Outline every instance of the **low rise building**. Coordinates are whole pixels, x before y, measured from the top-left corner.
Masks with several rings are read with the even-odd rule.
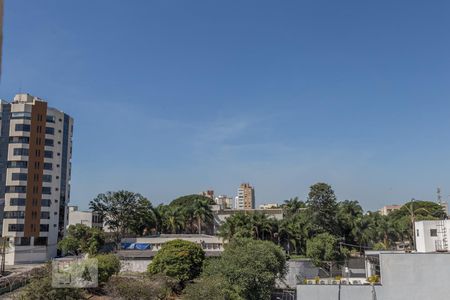
[[[450,232],[450,220],[432,220],[428,221],[423,221],[415,222],[415,236],[416,248],[417,252],[427,253],[428,252],[447,252],[450,250],[449,245],[448,235]]]
[[[259,205],[259,209],[264,209],[262,210],[269,209],[275,209],[279,207],[280,206],[276,203],[269,203],[267,204],[263,204]]]
[[[67,227],[71,226],[69,225],[83,224],[89,227],[102,228],[103,228],[103,220],[100,215],[94,212],[90,211],[82,211],[78,210],[78,206],[69,206],[68,211],[68,223]]]
[[[380,214],[386,216],[390,213],[401,208],[404,205],[399,205],[393,204],[395,205],[388,205],[383,207],[379,210]]]
[[[223,209],[232,209],[233,207],[233,198],[229,197],[225,195],[220,195],[215,198],[215,203],[221,207]]]
[[[348,282],[345,278],[339,279],[322,280],[297,285],[297,299],[320,300],[345,299],[348,300],[371,300],[375,299],[380,300],[402,300],[447,299],[450,294],[450,285],[446,284],[450,279],[450,272],[447,271],[450,264],[450,253],[410,253],[390,251],[366,251],[366,278],[363,280]]]

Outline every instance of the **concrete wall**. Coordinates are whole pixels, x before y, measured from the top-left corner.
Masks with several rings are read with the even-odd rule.
[[[374,287],[376,298],[372,295],[373,291],[371,286],[341,286],[341,299],[350,300],[402,300],[406,299],[411,300],[446,299],[450,299],[450,273],[449,269],[450,263],[450,254],[440,253],[387,254],[380,254],[381,279],[381,285]],[[297,299],[302,300],[319,300],[338,299],[339,285],[299,285],[297,288]]]
[[[145,272],[147,271],[147,267],[151,262],[152,261],[150,259],[146,260],[120,260],[121,266],[120,272]]]

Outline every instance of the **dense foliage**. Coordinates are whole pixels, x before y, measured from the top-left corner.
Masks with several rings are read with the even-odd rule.
[[[171,278],[161,275],[154,275],[150,277],[134,278],[131,280],[125,277],[113,277],[107,284],[105,288],[107,293],[112,299],[133,300],[160,300],[169,299],[175,288],[176,290],[176,285]]]
[[[413,247],[413,225],[415,221],[422,220],[444,219],[446,215],[441,206],[436,203],[425,201],[412,201],[405,204],[401,209],[384,216],[377,212],[364,212],[358,201],[338,201],[331,187],[323,182],[312,185],[306,203],[296,198],[288,200],[282,205],[284,218],[278,221],[260,212],[243,212],[235,214],[229,217],[220,228],[219,234],[228,241],[234,238],[245,237],[271,241],[283,247],[290,254],[310,257],[318,264],[324,261],[337,260],[342,260],[343,256],[353,251],[361,251],[365,249],[395,249],[398,243]]]
[[[180,240],[174,240],[166,243],[162,246],[161,250],[159,250],[153,259],[151,264],[148,265],[148,272],[151,274],[156,274],[160,273],[176,279],[181,283],[191,280],[199,276],[202,270],[203,262],[205,257],[205,253],[199,245],[188,241]]]
[[[103,254],[93,257],[97,259],[98,267],[98,280],[99,284],[101,284],[107,282],[111,277],[112,276],[119,273],[120,269],[120,261],[118,257],[116,255],[112,254]]]
[[[286,272],[286,260],[284,252],[281,248],[270,242],[256,240],[247,238],[245,239],[233,239],[227,246],[221,257],[211,261],[207,266],[202,276],[197,282],[192,285],[187,287],[185,294],[185,299],[243,299],[250,300],[269,299],[274,288],[277,279],[283,278]],[[200,294],[203,298],[196,296]]]
[[[105,240],[104,233],[103,231],[97,228],[92,228],[87,226],[83,224],[77,224],[75,225],[70,225],[66,233],[66,235],[58,244],[58,248],[65,253],[73,254],[77,255],[81,253],[88,253],[92,255],[97,253],[104,244]]]

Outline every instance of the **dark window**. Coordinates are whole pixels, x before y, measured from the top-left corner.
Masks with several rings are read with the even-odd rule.
[[[27,179],[27,174],[25,173],[12,173],[12,180],[17,180],[26,181]]]
[[[11,198],[10,201],[10,205],[13,206],[25,206],[26,200],[25,198]]]
[[[39,238],[35,238],[34,243],[35,246],[46,246],[47,244],[47,237],[37,237]]]
[[[43,232],[48,232],[49,230],[49,224],[40,224],[40,231]]]
[[[433,237],[437,237],[437,229],[430,229],[430,236]]]
[[[11,119],[26,119],[31,120],[31,113],[29,112],[12,112],[11,115]]]
[[[419,229],[416,230],[417,234],[417,237],[419,237]]]
[[[26,193],[26,186],[6,186],[6,193]]]
[[[43,175],[42,179],[44,183],[45,182],[52,182],[52,175]]]
[[[45,195],[51,194],[51,187],[42,187],[42,194],[47,194]]]
[[[52,139],[45,139],[45,146],[54,146],[54,140]]]
[[[29,246],[31,243],[31,238],[27,237],[23,237],[19,238],[16,238],[15,243],[16,246]]]
[[[53,167],[52,163],[44,163],[44,167],[43,165],[44,170],[52,170],[53,168]]]
[[[47,115],[46,118],[46,122],[51,123],[55,123],[55,117],[50,115]]]
[[[21,156],[28,156],[29,150],[30,149],[24,148],[14,148],[13,153],[14,155]]]
[[[29,143],[29,137],[9,137],[9,143]]]
[[[7,167],[10,168],[27,168],[27,161],[8,161],[7,163]]]
[[[28,124],[16,124],[15,126],[15,130],[18,131],[24,131],[29,132],[30,130],[30,125]]]
[[[46,127],[45,133],[50,135],[54,135],[54,128],[50,127]]]
[[[13,232],[19,232],[24,230],[24,224],[9,224],[8,227],[8,231]]]
[[[41,206],[46,207],[50,207],[51,203],[51,200],[47,199],[42,199],[41,202]]]
[[[25,212],[23,211],[5,211],[4,214],[4,218],[7,219],[24,219]]]
[[[45,150],[44,155],[45,158],[53,158],[53,152],[51,151]]]

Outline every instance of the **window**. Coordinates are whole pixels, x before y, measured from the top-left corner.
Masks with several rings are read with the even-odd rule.
[[[15,130],[18,131],[24,131],[29,132],[30,130],[30,125],[28,124],[16,124],[15,126]]]
[[[47,244],[47,237],[37,237],[39,238],[35,238],[34,243],[35,246],[46,246]]]
[[[54,128],[50,127],[46,127],[45,132],[45,133],[50,135],[54,135]]]
[[[4,192],[9,193],[26,193],[26,186],[6,186],[6,191]]]
[[[53,152],[51,151],[45,150],[44,153],[44,157],[47,158],[53,158]]]
[[[24,219],[25,212],[23,211],[5,211],[4,214],[4,218],[7,219]]]
[[[29,246],[31,243],[31,238],[27,237],[20,237],[22,238],[18,237],[20,238],[15,238],[15,245],[18,246]]]
[[[9,137],[9,143],[29,143],[29,137]]]
[[[13,232],[20,232],[24,230],[24,224],[9,224],[8,227],[8,231]]]
[[[25,198],[11,198],[10,201],[10,205],[13,206],[25,206],[26,200]]]
[[[43,179],[42,177],[43,182],[52,182],[52,175],[43,175]]]
[[[7,163],[7,167],[10,168],[27,168],[27,161],[8,161]]]
[[[48,212],[43,211],[42,213],[41,211],[41,214],[40,218],[43,219],[49,219],[50,217],[50,213]]]
[[[51,123],[55,123],[55,117],[50,115],[47,115],[46,118],[46,122]]]
[[[49,230],[49,224],[40,224],[40,231],[43,232],[48,232]]]
[[[47,199],[42,199],[41,202],[41,206],[46,207],[50,207],[51,203],[51,200]]]
[[[26,181],[27,179],[27,174],[25,173],[12,173],[12,180],[17,180]]]
[[[11,115],[11,119],[24,119],[31,120],[31,113],[29,112],[12,112]]]
[[[437,229],[430,229],[430,236],[433,237],[437,237]]]
[[[29,150],[30,149],[24,148],[14,148],[13,153],[13,155],[20,156],[28,156]]]
[[[49,187],[42,187],[42,194],[47,194],[45,195],[51,194],[51,188]]]
[[[417,229],[416,232],[417,237],[419,237],[419,229]]]
[[[54,140],[52,139],[45,139],[45,146],[54,146]]]
[[[52,170],[53,168],[53,167],[52,163],[44,163],[44,167],[43,165],[44,170]]]

